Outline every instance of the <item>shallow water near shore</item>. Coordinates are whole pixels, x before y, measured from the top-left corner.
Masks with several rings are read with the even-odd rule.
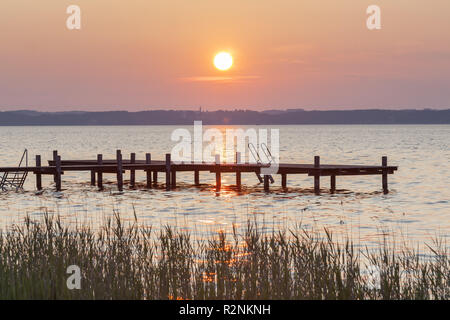
[[[353,239],[358,246],[376,246],[386,237],[392,241],[407,242],[421,245],[428,244],[437,236],[446,239],[450,234],[450,126],[388,125],[344,125],[324,126],[253,126],[257,129],[280,129],[280,161],[286,163],[312,163],[314,155],[321,155],[321,163],[380,165],[382,155],[388,156],[388,165],[399,165],[399,170],[389,177],[389,195],[381,194],[381,176],[361,176],[337,177],[337,195],[328,194],[329,178],[321,178],[322,196],[312,194],[313,178],[305,175],[288,175],[288,190],[281,190],[279,176],[275,176],[275,184],[271,185],[271,193],[266,195],[254,174],[243,174],[242,182],[245,187],[239,193],[233,188],[236,179],[233,174],[223,174],[221,192],[214,190],[215,176],[206,172],[200,174],[201,187],[193,187],[193,173],[177,173],[177,190],[168,192],[161,185],[156,189],[144,190],[145,175],[141,172],[137,172],[138,187],[131,191],[126,184],[123,193],[117,193],[114,174],[105,174],[105,191],[99,192],[89,184],[90,177],[88,173],[67,172],[63,177],[63,192],[54,192],[52,177],[43,176],[44,193],[35,196],[34,176],[29,174],[23,194],[12,192],[0,194],[0,226],[4,229],[14,224],[22,223],[26,214],[38,219],[46,212],[59,214],[66,223],[89,225],[94,228],[118,211],[123,219],[134,220],[134,213],[141,224],[151,225],[157,229],[165,225],[177,226],[190,231],[194,236],[200,238],[218,230],[231,231],[233,225],[245,226],[248,219],[263,222],[264,232],[299,226],[319,230],[327,227],[338,237]],[[98,153],[102,153],[105,159],[114,159],[116,149],[121,149],[125,160],[129,158],[129,153],[135,152],[138,159],[145,159],[145,153],[150,152],[154,160],[162,160],[175,144],[170,138],[175,126],[62,127],[0,127],[0,166],[16,166],[24,148],[29,149],[30,165],[34,165],[34,155],[41,153],[44,165],[52,156],[52,151],[57,150],[63,159],[95,159]],[[217,127],[221,130],[238,126]],[[160,175],[159,182],[163,184],[164,176]]]

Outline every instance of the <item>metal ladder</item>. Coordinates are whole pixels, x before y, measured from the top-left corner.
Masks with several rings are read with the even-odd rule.
[[[263,163],[258,151],[253,144],[254,143],[248,143],[248,146],[249,150],[254,158],[257,162],[258,164],[262,164]],[[270,151],[265,143],[260,144],[262,145],[258,145],[263,152],[265,157],[266,157],[269,162],[268,163],[270,164],[275,161],[275,160]],[[264,181],[260,174],[256,173],[257,177],[261,184]],[[273,175],[269,175],[269,179],[272,184],[275,182],[273,177],[271,176]]]
[[[6,172],[4,173],[0,180],[0,187],[1,191],[15,190],[16,191],[23,190],[23,186],[28,174],[28,152],[26,148],[20,160],[18,168],[22,168],[23,165],[25,165],[26,171]]]

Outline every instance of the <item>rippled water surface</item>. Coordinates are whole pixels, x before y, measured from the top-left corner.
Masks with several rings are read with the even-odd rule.
[[[323,195],[319,196],[312,195],[313,178],[303,175],[288,175],[288,191],[280,189],[280,177],[276,176],[270,194],[264,194],[255,174],[243,174],[242,181],[246,187],[239,194],[227,186],[235,183],[234,174],[223,174],[223,189],[219,194],[214,191],[215,176],[210,173],[200,173],[202,187],[193,187],[193,173],[177,173],[178,189],[167,193],[162,187],[151,190],[125,188],[124,194],[117,194],[114,175],[105,174],[106,190],[101,193],[89,185],[90,177],[88,173],[67,172],[63,177],[63,191],[55,194],[51,177],[44,177],[45,192],[41,195],[35,195],[34,175],[29,176],[23,193],[0,193],[0,223],[3,228],[22,222],[26,214],[38,218],[46,212],[59,213],[66,222],[97,226],[116,211],[125,219],[133,219],[134,212],[141,223],[151,225],[157,229],[164,225],[175,225],[189,230],[199,237],[216,230],[230,230],[233,224],[242,226],[249,218],[263,222],[265,231],[299,225],[316,229],[329,228],[340,237],[352,237],[358,244],[370,246],[383,240],[383,235],[394,236],[397,240],[423,244],[428,243],[436,236],[447,238],[450,233],[450,126],[385,125],[381,126],[280,126],[268,128],[280,129],[280,162],[312,163],[314,155],[321,155],[321,163],[379,165],[383,155],[387,155],[389,164],[399,166],[399,171],[389,177],[390,195],[381,194],[381,176],[359,176],[337,177],[338,194],[328,195],[329,178],[322,178]],[[63,159],[95,159],[98,153],[102,153],[105,159],[114,159],[116,149],[121,149],[125,159],[133,151],[143,160],[146,152],[151,152],[154,160],[162,160],[175,144],[170,138],[175,126],[121,126],[117,127],[0,127],[0,166],[15,166],[24,148],[28,148],[32,165],[36,154],[41,154],[45,162],[52,157],[52,151],[57,149]],[[144,173],[137,173],[138,180],[144,184]],[[165,179],[160,173],[159,183]]]

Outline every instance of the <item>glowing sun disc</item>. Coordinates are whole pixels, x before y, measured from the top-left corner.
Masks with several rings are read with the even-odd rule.
[[[233,60],[232,55],[226,52],[221,52],[217,54],[214,59],[214,64],[217,69],[224,71],[230,69],[233,64]]]

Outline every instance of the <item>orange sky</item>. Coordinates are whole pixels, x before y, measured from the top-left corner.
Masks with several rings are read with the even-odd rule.
[[[20,109],[53,110],[138,110],[158,108],[177,108],[232,109],[237,108],[268,109],[301,107],[311,109],[386,108],[450,108],[450,1],[446,0],[320,0],[226,0],[126,0],[1,0],[0,5],[0,110]],[[66,30],[66,8],[72,3],[82,8],[82,28],[79,32]],[[366,8],[373,3],[382,8],[382,31],[369,31],[366,27]],[[235,64],[231,70],[225,72],[216,70],[211,62],[218,51],[230,51],[233,55]]]

